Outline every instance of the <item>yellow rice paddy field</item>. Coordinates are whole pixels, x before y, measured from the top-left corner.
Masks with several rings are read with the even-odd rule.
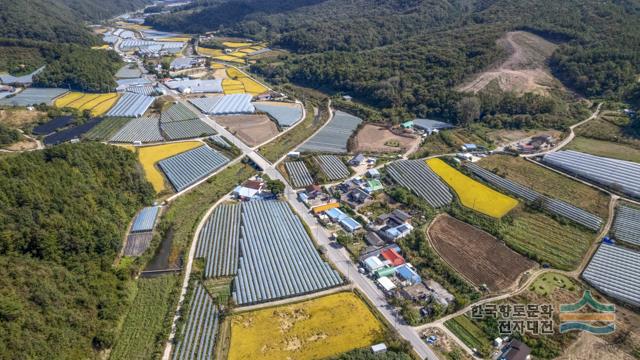
[[[164,42],[187,42],[191,40],[191,38],[190,37],[182,36],[183,37],[177,36],[179,37],[172,37],[158,38],[157,41]]]
[[[254,95],[261,94],[269,90],[267,88],[253,79],[247,74],[233,67],[229,67],[227,70],[227,74],[229,78],[239,81],[243,86],[245,92]],[[223,86],[224,89],[224,83]]]
[[[501,218],[518,205],[517,200],[496,191],[468,177],[452,167],[440,159],[434,158],[426,161],[429,167],[447,183],[455,192],[463,205],[481,213],[497,218]]]
[[[222,45],[228,48],[236,48],[249,47],[249,46],[253,45],[253,43],[247,42],[234,42],[228,41],[230,42],[223,42]]]
[[[56,108],[70,107],[81,111],[86,110],[90,110],[92,116],[100,116],[107,112],[117,101],[120,95],[116,93],[98,94],[93,94],[78,92],[70,92],[55,100],[54,104]]]
[[[183,142],[150,146],[138,147],[137,149],[139,160],[142,165],[146,178],[152,185],[154,189],[158,193],[166,189],[164,178],[160,170],[156,167],[156,163],[159,161],[172,156],[192,149],[201,146],[203,143],[196,141],[192,141],[188,142]]]
[[[224,94],[244,94],[245,92],[244,84],[241,81],[229,79],[223,79],[222,84]]]
[[[383,340],[384,328],[366,305],[354,293],[344,292],[299,303],[243,313],[233,316],[231,320],[231,340],[228,360],[254,359],[271,360],[294,359],[319,359],[332,356],[358,348],[366,347]]]
[[[217,49],[213,49],[201,47],[197,47],[197,52],[199,55],[215,57],[224,55],[224,51]]]

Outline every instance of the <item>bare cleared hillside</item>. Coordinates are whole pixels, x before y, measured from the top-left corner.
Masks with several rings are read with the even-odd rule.
[[[534,34],[522,31],[507,32],[504,37],[499,39],[498,43],[510,54],[506,61],[496,65],[477,75],[470,81],[458,87],[458,91],[475,93],[484,89],[491,84],[496,84],[502,91],[512,91],[520,94],[531,92],[545,95],[552,88],[562,86],[559,81],[552,76],[547,65],[547,60],[556,49],[556,45]]]

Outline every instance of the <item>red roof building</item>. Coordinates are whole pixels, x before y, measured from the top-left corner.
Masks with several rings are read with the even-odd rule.
[[[387,249],[381,253],[382,257],[386,260],[390,262],[392,266],[399,266],[405,263],[405,260],[396,250],[392,249]]]

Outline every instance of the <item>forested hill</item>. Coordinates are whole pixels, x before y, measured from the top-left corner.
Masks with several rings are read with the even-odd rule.
[[[135,154],[122,148],[95,143],[62,145],[49,149],[0,158],[0,359],[79,359],[98,358],[96,351],[111,347],[116,326],[127,303],[129,273],[126,269],[116,270],[112,266],[131,218],[139,208],[151,202],[153,191],[138,167]]]
[[[301,84],[350,94],[398,118],[411,115],[440,117],[454,121],[459,118],[459,104],[463,96],[452,89],[470,76],[506,55],[494,42],[509,30],[526,30],[561,44],[550,61],[553,73],[569,88],[590,97],[625,98],[636,91],[640,69],[640,0],[609,1],[591,0],[569,0],[559,1],[537,0],[363,0],[288,1],[288,8],[269,9],[270,2],[255,0],[210,0],[195,3],[166,15],[151,17],[150,23],[168,30],[187,29],[196,31],[219,30],[225,33],[269,40],[275,45],[291,49],[294,54],[269,64],[261,63],[255,67],[272,81],[291,81]],[[545,110],[557,106],[536,98],[526,104],[514,104],[507,109],[497,109],[500,99],[482,99],[483,109],[495,114],[538,116],[547,122]],[[536,122],[541,119],[522,118],[518,123]]]
[[[116,85],[112,75],[122,66],[120,59],[114,51],[92,50],[90,46],[100,44],[101,40],[86,26],[86,22],[101,20],[142,7],[151,0],[0,0],[0,73],[8,72],[14,75],[27,74],[46,64],[45,71],[36,77],[34,86],[43,87],[61,87],[84,91],[103,92],[112,90]]]
[[[25,39],[38,40],[54,42],[70,42],[88,45],[95,44],[97,40],[84,25],[84,21],[95,21],[109,18],[116,15],[140,8],[151,1],[145,0],[14,0],[0,0],[0,38]]]

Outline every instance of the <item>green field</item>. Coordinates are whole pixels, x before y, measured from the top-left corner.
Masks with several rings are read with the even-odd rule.
[[[131,120],[131,118],[107,118],[85,134],[85,138],[92,140],[103,141],[107,141],[119,130]]]
[[[457,336],[462,341],[469,347],[477,349],[482,355],[488,355],[491,348],[491,343],[481,328],[476,325],[465,315],[461,315],[445,322],[445,326]]]
[[[535,280],[535,282],[529,287],[529,291],[534,292],[538,295],[542,296],[546,296],[552,294],[555,289],[559,288],[564,289],[569,291],[573,291],[576,289],[576,285],[573,280],[564,275],[556,273],[545,273]]]
[[[142,278],[138,280],[138,290],[135,298],[126,315],[120,334],[110,355],[110,359],[149,359],[159,357],[165,338],[164,334],[168,331],[177,297],[173,296],[173,290],[179,282],[179,277],[174,275],[167,275],[153,278]]]
[[[623,160],[636,162],[640,162],[640,147],[635,147],[629,144],[599,140],[585,137],[577,137],[571,141],[566,148],[568,150],[574,150],[600,156]]]
[[[306,116],[302,123],[295,125],[295,127],[282,136],[263,146],[258,150],[261,155],[272,163],[276,161],[300,144],[318,130],[325,122],[329,120],[328,116],[327,107],[325,103],[318,107],[319,115],[314,117],[313,107],[309,105],[306,106]]]
[[[479,165],[501,176],[521,184],[541,193],[564,201],[604,218],[608,217],[608,206],[609,200],[606,194],[590,187],[528,161],[522,158],[505,155],[492,155],[478,162]]]
[[[556,268],[564,270],[572,270],[579,264],[595,237],[592,232],[570,225],[564,225],[543,213],[520,211],[514,218],[512,225],[505,225],[501,232],[501,238],[513,249],[537,261],[547,263]]]

